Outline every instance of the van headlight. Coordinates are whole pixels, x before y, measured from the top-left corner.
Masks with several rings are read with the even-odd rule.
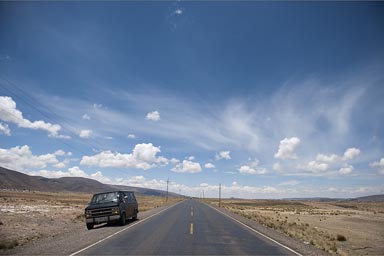
[[[119,213],[119,208],[117,207],[113,208],[112,209],[112,214],[118,215]]]
[[[92,212],[88,210],[86,211],[85,212],[85,217],[87,218],[91,218],[92,216]]]

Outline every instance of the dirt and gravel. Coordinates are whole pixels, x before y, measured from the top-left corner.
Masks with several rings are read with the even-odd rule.
[[[92,196],[88,194],[47,193],[37,192],[0,191],[0,254],[5,255],[68,255],[124,228],[116,224],[112,224],[108,225],[104,224],[98,226],[93,230],[87,231],[83,217],[84,209]],[[170,198],[167,203],[164,197],[141,196],[137,196],[139,203],[140,212],[138,218],[143,219],[180,200],[180,198]]]
[[[318,202],[320,201],[296,200],[255,200],[227,199],[221,201],[221,206],[228,211],[239,216],[243,216],[244,220],[248,219],[259,224],[259,229],[265,228],[265,232],[270,232],[272,237],[277,232],[301,242],[301,244],[311,245],[330,254],[337,255],[382,255],[384,251],[384,245],[382,242],[384,239],[384,202],[378,202],[336,201]],[[211,201],[212,204],[217,205],[217,201]],[[295,243],[287,242],[293,245]]]
[[[381,242],[384,236],[384,218],[383,203],[341,203],[295,202],[252,200],[227,200],[222,202],[221,208],[217,208],[217,200],[205,200],[213,207],[257,230],[271,238],[305,255],[325,255],[329,254],[350,255],[377,255],[382,253],[384,248]],[[94,230],[88,231],[85,226],[83,216],[84,209],[91,197],[90,194],[48,193],[40,192],[0,191],[0,254],[7,255],[68,255],[125,228],[115,224],[97,226]],[[144,219],[182,199],[173,198],[166,202],[164,197],[138,196],[140,207],[139,219]],[[345,240],[339,240],[338,235],[344,236]]]

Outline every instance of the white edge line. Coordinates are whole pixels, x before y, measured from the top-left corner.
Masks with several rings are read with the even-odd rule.
[[[84,248],[69,255],[69,256],[73,256],[78,254],[100,243],[120,233],[137,225],[147,220],[148,220],[157,215],[175,206],[184,201],[181,201],[168,207],[150,216],[146,217],[146,218],[132,224],[123,229],[116,232],[94,243]]]
[[[207,205],[218,212],[231,219],[245,227],[271,241],[288,250],[299,256],[303,256],[303,255],[288,247],[271,238],[264,234],[247,225],[236,219],[219,210],[212,206],[208,204],[205,205]]]

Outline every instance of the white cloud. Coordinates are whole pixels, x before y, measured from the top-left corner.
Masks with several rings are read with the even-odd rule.
[[[12,135],[11,134],[8,124],[6,124],[0,123],[0,133],[2,133],[8,136]]]
[[[60,149],[60,150],[55,151],[54,155],[55,154],[57,156],[64,156],[66,154],[65,151],[64,151]]]
[[[183,162],[178,164],[173,168],[171,170],[178,173],[194,173],[201,172],[201,167],[199,163],[190,161],[191,160],[183,160]]]
[[[329,156],[322,154],[318,154],[316,158],[316,161],[331,163],[335,163],[339,161],[340,159],[341,161],[341,158],[335,154],[333,154]]]
[[[373,167],[379,167],[379,172],[380,174],[384,174],[384,158],[381,158],[380,161],[378,161],[370,163],[370,166]]]
[[[361,152],[359,149],[355,148],[349,148],[345,151],[343,159],[346,160],[352,160],[356,158]]]
[[[170,161],[171,164],[175,165],[181,162],[179,161],[181,160],[175,159],[177,158],[172,158]]]
[[[157,122],[158,121],[162,118],[160,118],[160,113],[158,111],[155,111],[147,113],[146,118],[148,120]]]
[[[263,168],[257,169],[253,167],[251,167],[247,165],[245,165],[241,166],[238,170],[240,173],[245,174],[264,174],[266,173],[266,169]]]
[[[81,130],[79,134],[79,137],[82,138],[90,138],[92,133],[92,130]]]
[[[83,165],[103,167],[135,168],[140,169],[146,170],[157,166],[163,164],[168,164],[168,160],[161,156],[157,157],[157,153],[161,153],[160,147],[155,147],[152,143],[144,144],[137,144],[134,148],[132,154],[123,154],[115,152],[107,151],[103,151],[93,156],[83,156],[80,164]]]
[[[312,161],[307,164],[303,165],[299,164],[298,167],[300,169],[316,173],[321,172],[326,172],[328,170],[329,166],[327,163],[321,163],[316,161]]]
[[[53,171],[45,170],[33,171],[27,172],[28,175],[37,176],[41,176],[49,178],[53,178],[72,177],[79,177],[93,179],[98,181],[102,183],[111,184],[113,183],[111,179],[103,175],[102,172],[98,171],[92,174],[88,175],[85,171],[81,170],[78,166],[73,166],[75,167],[71,167],[66,171]]]
[[[133,134],[128,134],[127,138],[130,139],[134,139],[137,137]]]
[[[291,137],[293,138],[284,138],[284,139],[280,141],[280,143],[278,151],[274,156],[275,158],[286,159],[297,159],[297,156],[294,151],[298,147],[300,143],[300,139],[296,137]]]
[[[33,155],[28,145],[23,146],[18,146],[8,149],[0,148],[0,165],[6,168],[15,170],[22,171],[33,168],[44,168],[48,166],[46,165],[52,164],[56,164],[59,162],[54,154]]]
[[[203,166],[207,169],[211,169],[215,168],[215,165],[211,163],[207,163]]]
[[[266,172],[266,170],[264,169],[255,169],[247,165],[243,165],[239,168],[239,172],[245,174],[265,174]]]
[[[274,163],[272,168],[273,168],[274,171],[281,172],[282,171],[282,167],[280,163]]]
[[[84,114],[82,117],[82,119],[86,120],[90,120],[91,119],[89,115],[88,114]]]
[[[230,152],[231,151],[220,151],[217,155],[216,153],[215,159],[217,160],[226,159],[224,160],[229,160],[231,159]]]
[[[343,175],[348,174],[349,174],[353,171],[354,167],[351,165],[347,165],[345,166],[341,168],[340,167],[339,173],[341,174],[345,174]]]
[[[178,10],[177,8],[174,12],[175,15],[182,15],[183,14],[183,10],[179,8]]]
[[[56,168],[61,169],[65,168],[66,164],[64,162],[60,162],[58,163],[54,165],[52,165]]]
[[[191,156],[187,158],[188,160],[192,161],[196,158],[193,156]]]
[[[112,182],[113,181],[109,178],[104,176],[101,171],[97,171],[97,172],[90,175],[89,177],[102,183],[111,184]]]
[[[101,104],[94,103],[93,106],[94,109],[97,110],[104,108],[103,107],[103,105]]]
[[[259,165],[259,160],[255,159],[254,161],[249,163],[246,165],[242,165],[238,170],[240,173],[245,174],[264,174],[268,171],[264,168],[261,168],[257,165]]]
[[[291,180],[283,182],[282,182],[277,185],[280,186],[284,186],[282,187],[287,186],[295,186],[299,184],[300,184],[300,182],[295,180]]]
[[[24,118],[21,111],[17,110],[16,103],[11,97],[0,96],[0,120],[6,122],[15,124],[19,127],[37,130],[43,130],[47,131],[50,137],[63,138],[67,138],[67,136],[59,135],[58,133],[61,129],[61,125],[55,124],[47,123],[41,120],[32,122],[29,120]],[[10,133],[8,126],[4,127],[0,130]]]

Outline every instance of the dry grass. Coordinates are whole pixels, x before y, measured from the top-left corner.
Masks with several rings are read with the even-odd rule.
[[[58,193],[31,192],[9,191],[0,191],[0,249],[9,249],[46,237],[56,237],[63,233],[72,232],[77,229],[85,229],[84,218],[84,209],[87,205],[92,195],[88,194]],[[165,205],[167,203],[165,198],[152,196],[141,196],[137,196],[139,204],[139,210],[144,211]],[[168,203],[174,202],[180,198],[169,198]]]
[[[384,251],[384,246],[382,242],[384,239],[384,203],[354,202],[326,202],[275,200],[232,200],[228,199],[221,202],[223,207],[235,213],[256,221],[268,227],[285,233],[290,236],[301,240],[305,243],[311,244],[332,254],[349,255],[359,255],[363,254],[376,255],[381,255]],[[218,203],[212,201],[213,205]]]

